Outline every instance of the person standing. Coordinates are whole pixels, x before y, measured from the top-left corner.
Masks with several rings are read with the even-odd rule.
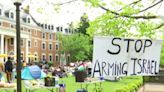
[[[0,62],[0,82],[2,80],[3,74],[3,70],[4,66],[2,62]]]
[[[7,77],[7,81],[9,84],[12,80],[12,77],[13,65],[10,57],[8,57],[8,59],[6,63],[5,64],[5,70]]]

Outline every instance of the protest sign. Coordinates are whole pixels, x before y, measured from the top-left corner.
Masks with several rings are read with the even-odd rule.
[[[92,73],[92,77],[109,76],[122,76],[141,75],[156,75],[159,71],[160,55],[161,49],[161,45],[162,41],[157,40],[143,39],[136,39],[124,38],[104,37],[95,37],[94,40],[93,60]]]

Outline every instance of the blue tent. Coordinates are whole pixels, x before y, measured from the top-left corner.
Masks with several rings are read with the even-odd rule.
[[[26,80],[39,79],[46,77],[46,73],[43,72],[38,66],[34,65],[35,66],[28,66],[24,68],[21,74],[21,78]]]

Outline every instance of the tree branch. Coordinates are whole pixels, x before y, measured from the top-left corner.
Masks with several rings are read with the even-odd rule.
[[[120,11],[125,8],[131,5],[134,5],[140,2],[141,1],[143,0],[138,0],[136,1],[135,1],[129,4],[124,7],[123,7],[120,9],[116,11]]]
[[[164,23],[161,23],[161,24],[154,28],[153,30],[159,29],[160,28],[164,26]]]
[[[161,3],[162,2],[164,1],[162,0],[161,0],[156,3],[142,10],[136,13],[140,13],[152,8],[157,5]]]
[[[137,19],[152,19],[159,18],[159,16],[137,16],[127,15],[123,15],[119,13],[115,12],[104,7],[99,5],[100,7],[101,8],[106,11],[111,12],[111,13],[116,15],[120,17],[123,17]]]
[[[79,0],[71,0],[66,2],[56,4],[54,3],[51,4],[55,5],[61,5],[68,4]]]

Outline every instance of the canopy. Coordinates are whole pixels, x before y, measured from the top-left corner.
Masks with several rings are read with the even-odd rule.
[[[39,79],[46,77],[46,73],[43,72],[38,66],[34,65],[35,66],[28,66],[24,68],[21,74],[21,78],[26,80]]]
[[[0,54],[0,57],[7,57],[7,54]]]

